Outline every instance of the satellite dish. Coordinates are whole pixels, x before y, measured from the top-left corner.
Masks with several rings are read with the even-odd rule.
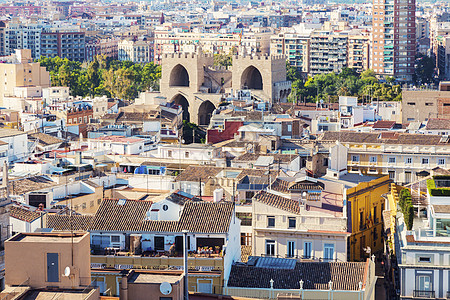
[[[64,276],[69,277],[71,272],[71,270],[69,266],[67,266],[64,270]]]
[[[164,295],[168,295],[172,292],[172,288],[171,284],[167,282],[164,282],[160,284],[160,292]]]

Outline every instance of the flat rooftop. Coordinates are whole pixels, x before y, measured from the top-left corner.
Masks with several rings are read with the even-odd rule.
[[[174,275],[166,274],[142,273],[134,272],[127,282],[132,283],[154,283],[159,284],[164,282],[168,282],[172,284],[176,283],[182,279],[182,275],[178,274],[172,274]]]
[[[52,233],[20,233],[7,240],[10,242],[24,242],[45,243],[72,243],[71,232],[64,232],[56,233],[50,232]],[[73,240],[74,244],[80,242],[84,237],[88,235],[87,231],[82,233],[77,232],[74,232]]]
[[[89,289],[87,290],[58,290],[54,291],[46,290],[32,290],[28,292],[20,299],[23,300],[50,300],[54,299],[75,300],[79,300],[86,299],[89,294],[93,291]]]

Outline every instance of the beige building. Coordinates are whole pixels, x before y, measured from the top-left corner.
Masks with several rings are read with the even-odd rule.
[[[347,238],[350,234],[347,230],[347,221],[345,210],[342,206],[342,185],[331,182],[325,183],[313,178],[305,177],[303,178],[278,178],[271,185],[268,191],[262,191],[253,198],[252,205],[252,224],[253,234],[252,255],[257,256],[264,256],[298,258],[313,261],[347,261]],[[340,211],[327,210],[323,204],[340,207]]]
[[[369,57],[370,49],[370,39],[369,35],[362,35],[364,34],[356,35],[350,34],[348,37],[348,67],[357,70],[359,73],[370,68],[370,61]]]
[[[39,62],[33,62],[31,55],[31,51],[27,49],[17,49],[15,54],[1,59],[5,62],[0,63],[0,74],[4,77],[4,81],[2,80],[3,87],[0,88],[0,105],[3,105],[3,99],[7,96],[14,95],[14,91],[16,87],[23,87],[38,86],[42,88],[50,87],[50,75],[45,67],[41,67]]]
[[[270,53],[276,55],[285,55],[289,62],[290,66],[295,67],[303,73],[307,74],[309,71],[309,42],[310,38],[306,35],[294,33],[280,33],[271,37],[270,46]]]
[[[450,91],[444,91],[442,87],[440,91],[434,90],[414,90],[402,89],[402,123],[418,122],[422,122],[432,118],[450,118]]]
[[[153,61],[153,48],[151,42],[146,40],[139,40],[135,41],[131,40],[123,40],[118,43],[118,59],[121,61],[131,61],[135,63],[148,63]]]
[[[60,232],[58,233],[20,233],[12,237],[5,242],[6,285],[11,286],[25,285],[34,288],[41,288],[50,286],[65,289],[87,287],[91,282],[91,268],[89,259],[90,253],[90,242],[89,233],[73,233],[73,237],[70,232]]]

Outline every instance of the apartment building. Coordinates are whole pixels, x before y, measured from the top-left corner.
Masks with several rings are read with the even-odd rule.
[[[86,38],[86,42],[85,61],[93,61],[96,55],[101,55],[109,58],[118,59],[118,46],[119,40],[114,38],[103,38],[96,37],[92,38]]]
[[[315,75],[332,72],[339,73],[343,68],[348,66],[348,50],[347,46],[348,40],[348,34],[336,31],[329,30],[322,30],[318,31],[314,31],[311,35],[310,44],[309,75]]]
[[[17,50],[16,49],[15,54],[2,58],[3,62],[0,65],[0,72],[4,77],[3,88],[0,89],[0,105],[3,105],[4,99],[5,97],[14,95],[16,87],[38,87],[45,88],[50,86],[50,74],[46,71],[45,67],[41,67],[39,62],[33,62],[31,54],[31,50],[27,49]]]
[[[363,261],[369,257],[372,253],[376,253],[384,249],[384,244],[382,231],[383,225],[382,213],[383,213],[385,206],[383,195],[389,192],[389,188],[392,181],[387,175],[368,182],[361,182],[355,187],[348,189],[346,193],[346,200],[349,208],[351,219],[349,223],[351,234],[349,238],[349,256],[351,261]]]
[[[44,27],[43,23],[37,23],[31,22],[25,23],[17,20],[13,20],[6,23],[4,35],[4,55],[9,55],[14,53],[16,49],[30,49],[32,58],[38,58],[42,55],[41,50],[41,33]]]
[[[69,60],[80,61],[85,61],[85,49],[86,43],[85,36],[85,32],[81,32],[79,28],[69,29],[71,28],[54,28],[52,29],[44,30],[41,34],[41,56],[50,57],[55,57],[68,58]]]
[[[414,90],[406,88],[402,90],[402,123],[419,122],[424,122],[431,118],[450,118],[450,91],[446,91],[446,84],[441,84],[440,90]]]
[[[358,35],[350,34],[348,37],[348,67],[357,70],[359,73],[370,68],[370,39],[369,35],[359,34]]]
[[[425,170],[429,170],[438,167],[446,169],[450,168],[450,146],[448,136],[415,134],[391,132],[369,133],[347,132],[325,132],[318,138],[326,148],[328,143],[332,147],[337,140],[348,149],[347,158],[347,168],[348,172],[358,173],[370,175],[389,175],[389,179],[397,183],[409,183],[416,180],[416,173]]]
[[[397,212],[395,220],[395,251],[397,258],[400,277],[400,294],[402,298],[415,299],[431,298],[432,299],[444,299],[450,297],[450,210],[448,205],[449,199],[448,193],[450,184],[450,176],[440,175],[427,180],[426,201],[427,205],[425,205],[426,215],[420,212],[414,217],[412,230],[408,231],[402,214]],[[391,206],[391,211],[397,208]]]
[[[295,67],[301,72],[307,74],[309,71],[309,36],[293,33],[280,33],[271,37],[270,44],[270,53],[279,55],[284,54],[287,58],[289,62],[290,66]]]
[[[342,205],[342,185],[331,182],[324,182],[317,179],[307,177],[299,178],[285,178],[279,177],[271,185],[267,191],[261,191],[254,196],[252,203],[252,255],[263,256],[301,258],[316,261],[347,261],[347,238],[350,234],[347,230],[347,223],[346,212]],[[335,210],[327,209],[332,206],[336,206]]]
[[[372,21],[373,27],[372,44],[371,67],[377,74],[384,76],[393,76],[401,81],[412,81],[412,77],[414,73],[414,68],[416,48],[416,30],[415,15],[416,7],[415,0],[389,0],[385,1],[377,0],[373,0],[373,10]]]
[[[148,63],[153,61],[153,44],[151,39],[147,40],[138,40],[137,41],[131,40],[123,40],[118,43],[118,59],[121,61],[131,61],[135,63]]]
[[[442,80],[450,80],[450,36],[437,36],[435,42],[437,52],[435,53],[436,57],[436,65],[439,77]]]

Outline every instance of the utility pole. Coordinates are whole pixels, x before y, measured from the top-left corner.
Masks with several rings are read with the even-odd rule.
[[[184,276],[184,300],[189,300],[188,283],[188,254],[187,235],[188,231],[186,230],[184,230],[182,231],[183,235],[183,256]]]

